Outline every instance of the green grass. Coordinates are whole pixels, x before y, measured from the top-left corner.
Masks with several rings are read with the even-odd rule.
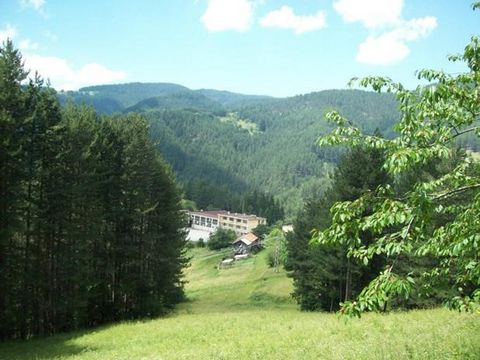
[[[259,130],[257,124],[253,122],[243,119],[240,118],[237,113],[228,113],[227,115],[222,117],[218,117],[219,121],[225,123],[229,123],[233,125],[238,128],[245,130],[250,134],[248,135],[253,135],[259,133]]]
[[[192,249],[192,265],[187,271],[187,294],[190,300],[178,307],[177,311],[166,318],[107,326],[90,331],[73,332],[44,339],[36,339],[25,342],[15,341],[0,344],[0,359],[180,359],[409,359],[480,359],[480,316],[476,314],[461,314],[442,309],[392,313],[387,315],[367,314],[362,319],[345,322],[332,314],[299,312],[289,294],[292,290],[292,284],[283,272],[276,273],[266,266],[265,253],[236,264],[230,269],[217,269],[218,262],[228,253],[211,252],[205,249]]]

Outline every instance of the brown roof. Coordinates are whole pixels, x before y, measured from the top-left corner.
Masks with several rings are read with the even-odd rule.
[[[247,245],[249,245],[258,240],[258,238],[255,234],[251,233],[248,233],[248,234],[240,236],[233,242],[234,244],[241,241]]]

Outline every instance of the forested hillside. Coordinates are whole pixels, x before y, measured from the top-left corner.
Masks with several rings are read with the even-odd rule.
[[[321,195],[330,185],[332,172],[342,153],[342,148],[319,148],[316,142],[319,137],[331,130],[331,126],[324,118],[325,112],[335,109],[367,133],[372,133],[377,129],[386,138],[394,138],[393,124],[398,121],[397,103],[392,95],[356,90],[330,90],[281,99],[262,96],[247,95],[215,90],[191,90],[180,85],[160,83],[134,83],[121,85],[107,85],[84,88],[77,92],[70,92],[59,95],[64,103],[67,98],[76,102],[91,104],[100,112],[143,112],[150,123],[151,134],[183,185],[185,196],[195,201],[199,207],[227,208],[237,211],[245,211],[249,208],[242,197],[245,192],[256,191],[271,195],[284,207],[287,217],[291,218],[301,209],[303,199]],[[462,145],[475,150],[479,148],[477,142],[462,138]]]
[[[188,90],[188,89],[180,85],[164,83],[128,83],[130,84],[108,85],[102,85],[86,87],[82,88],[77,91],[62,92],[58,94],[61,103],[72,101],[77,104],[85,104],[94,106],[97,111],[101,113],[108,113],[121,112],[126,108],[134,105],[138,102],[152,97],[161,96]]]
[[[195,201],[199,207],[222,207],[238,211],[257,210],[246,205],[242,195],[247,192],[256,191],[274,196],[284,208],[290,219],[301,207],[303,198],[321,194],[329,186],[331,174],[342,150],[338,149],[320,149],[316,144],[318,137],[332,129],[324,118],[325,112],[334,108],[338,109],[368,133],[378,129],[387,137],[393,136],[392,124],[398,119],[395,99],[390,95],[354,90],[337,90],[325,91],[281,99],[262,96],[247,95],[215,90],[191,90],[179,85],[158,83],[154,84],[132,84],[95,86],[59,95],[64,103],[68,97],[73,102],[91,104],[101,112],[143,112],[151,124],[151,133],[166,159],[172,166],[185,190],[185,196]]]
[[[322,193],[328,186],[333,165],[338,160],[341,149],[319,149],[316,144],[317,138],[329,130],[330,126],[323,117],[326,110],[336,107],[352,118],[369,133],[378,128],[386,135],[392,135],[391,125],[397,118],[394,99],[389,96],[357,91],[326,91],[318,93],[279,100],[267,100],[263,102],[228,110],[224,116],[200,109],[164,110],[149,110],[146,115],[150,122],[152,137],[158,141],[163,154],[177,172],[179,180],[186,184],[187,189],[201,182],[215,185],[217,189],[211,189],[212,198],[221,186],[234,193],[241,193],[248,189],[254,189],[274,195],[285,208],[288,215],[293,215],[301,206],[301,198]]]

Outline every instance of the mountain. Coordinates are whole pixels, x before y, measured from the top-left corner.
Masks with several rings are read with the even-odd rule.
[[[332,90],[284,99],[267,99],[244,106],[230,107],[224,115],[198,108],[181,109],[151,108],[144,112],[151,125],[151,133],[165,157],[171,164],[181,182],[186,184],[187,193],[200,182],[211,184],[218,188],[225,186],[233,193],[240,193],[248,189],[254,189],[274,195],[283,205],[290,216],[301,207],[303,198],[319,195],[330,184],[330,175],[342,151],[337,148],[319,148],[316,144],[318,137],[332,129],[323,117],[326,111],[336,109],[353,121],[366,131],[372,133],[378,128],[385,136],[393,136],[392,126],[398,119],[395,98],[391,95],[352,90]],[[204,192],[210,192],[206,187]]]
[[[78,103],[84,102],[93,106],[101,113],[126,112],[142,112],[150,123],[151,134],[164,156],[171,164],[188,197],[200,203],[204,207],[225,207],[246,192],[254,190],[273,195],[284,207],[289,216],[293,216],[302,205],[305,198],[319,196],[329,185],[332,172],[342,153],[342,148],[318,148],[317,139],[332,129],[332,125],[326,122],[324,115],[327,111],[335,109],[369,134],[378,129],[387,138],[395,137],[393,126],[399,119],[395,97],[391,94],[381,94],[358,90],[328,90],[285,98],[239,94],[226,91],[208,89],[192,90],[180,85],[164,83],[132,83],[128,84],[94,86],[83,88],[77,92],[59,93],[62,101],[72,100]],[[474,151],[479,151],[480,145],[467,137],[461,145]]]
[[[62,103],[72,101],[78,104],[84,103],[93,106],[99,113],[108,113],[121,112],[126,108],[134,105],[139,102],[148,98],[159,96],[163,96],[190,90],[182,85],[166,83],[128,83],[126,84],[102,85],[85,87],[75,91],[59,92],[59,98]]]
[[[124,112],[145,112],[155,110],[170,110],[193,109],[211,112],[215,114],[222,115],[226,113],[225,109],[222,104],[205,96],[200,93],[188,90],[165,95],[154,97],[143,100],[125,109]]]
[[[267,96],[259,95],[247,95],[235,93],[227,91],[223,91],[210,89],[200,89],[194,91],[199,93],[217,102],[226,107],[236,107],[249,105],[262,102],[273,99],[275,98]]]
[[[64,101],[68,98],[76,102],[84,102],[93,106],[101,113],[124,112],[140,112],[149,120],[151,134],[164,156],[171,164],[188,197],[205,206],[224,207],[246,192],[255,190],[273,195],[284,207],[289,216],[293,216],[302,205],[303,199],[321,194],[330,185],[330,176],[342,152],[340,148],[319,148],[316,143],[319,136],[329,131],[333,127],[323,119],[326,111],[335,109],[371,134],[378,128],[386,137],[395,136],[391,126],[398,120],[397,105],[393,95],[354,90],[329,90],[286,98],[238,94],[226,91],[208,89],[192,90],[180,85],[164,83],[132,83],[128,84],[94,86],[83,88],[78,91],[58,94]]]
[[[69,101],[79,104],[85,104],[93,106],[100,113],[107,114],[126,111],[134,111],[130,109],[138,104],[138,111],[142,111],[154,108],[170,107],[170,103],[173,108],[192,107],[202,107],[202,101],[204,109],[210,105],[217,108],[245,105],[263,101],[272,98],[267,96],[249,95],[240,94],[231,92],[208,89],[193,90],[181,85],[169,83],[139,83],[134,83],[90,86],[82,88],[77,91],[67,91],[58,93],[59,100],[63,104]],[[205,99],[211,100],[209,105]],[[164,97],[168,97],[165,99],[160,99]]]

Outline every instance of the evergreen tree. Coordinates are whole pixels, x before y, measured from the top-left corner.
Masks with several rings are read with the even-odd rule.
[[[27,117],[25,101],[25,96],[21,88],[21,82],[27,78],[27,72],[23,69],[21,54],[14,49],[11,41],[7,40],[5,44],[0,47],[0,199],[0,332],[0,338],[8,336],[11,329],[16,327],[17,321],[16,315],[19,310],[19,284],[21,252],[17,243],[18,239],[16,234],[21,230],[20,210],[24,195],[22,184],[26,176],[24,166],[25,162],[22,145],[22,130]]]
[[[294,232],[287,235],[288,256],[287,261],[287,268],[294,280],[294,296],[303,310],[326,310],[331,311],[337,309],[340,302],[348,300],[357,295],[364,285],[377,274],[382,263],[381,259],[377,259],[367,267],[359,262],[348,258],[346,249],[341,246],[310,246],[311,230],[327,228],[331,222],[331,215],[329,210],[333,203],[340,200],[353,200],[362,194],[375,189],[379,185],[388,182],[388,176],[381,166],[383,159],[383,152],[357,147],[345,154],[334,175],[332,188],[321,198],[307,201],[304,209],[298,216],[294,224]],[[370,241],[370,236],[367,232],[360,237],[363,243]]]
[[[2,199],[0,203],[0,339],[44,335],[107,322],[162,314],[183,298],[182,268],[186,265],[184,227],[185,223],[173,174],[150,140],[148,124],[142,116],[134,115],[112,118],[99,118],[91,108],[68,105],[61,110],[54,91],[44,85],[40,77],[36,76],[25,86],[20,85],[27,75],[23,70],[20,55],[8,41],[0,50],[0,113],[1,141],[0,164],[1,175],[0,188]]]
[[[235,240],[236,236],[235,232],[230,229],[218,228],[210,237],[207,245],[210,250],[217,250],[225,248],[232,246],[233,241]]]

